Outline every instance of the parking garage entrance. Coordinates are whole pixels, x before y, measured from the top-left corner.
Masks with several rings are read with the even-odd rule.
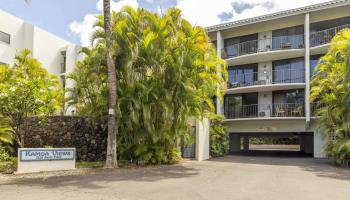
[[[313,132],[256,132],[254,133],[230,133],[230,152],[231,154],[259,156],[280,156],[313,157],[314,144]]]

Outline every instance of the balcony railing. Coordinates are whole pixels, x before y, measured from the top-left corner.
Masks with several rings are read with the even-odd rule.
[[[311,104],[311,116],[315,117],[318,116],[319,116],[319,110],[325,107],[326,106],[322,103],[316,102],[312,103]]]
[[[233,78],[234,82],[229,82],[228,84],[228,88],[234,88],[251,86],[256,85],[276,84],[283,83],[304,83],[305,81],[305,75],[303,70],[296,70],[293,69],[289,70],[276,70],[260,72],[255,72],[236,75],[230,78]]]
[[[275,50],[292,49],[297,49],[304,48],[304,35],[291,35],[289,36],[281,36],[263,39],[249,41],[232,45],[224,47],[222,50],[222,57],[225,58],[235,57],[243,55],[255,53]]]
[[[305,115],[304,103],[275,103],[273,104],[255,104],[245,105],[233,106],[225,107],[225,115],[226,119],[251,118],[255,118],[274,117],[304,117]]]
[[[304,83],[305,81],[305,71],[303,70],[292,69],[288,70],[273,70],[273,84],[284,83]]]
[[[336,34],[340,31],[347,28],[350,28],[350,24],[346,24],[346,25],[339,26],[328,29],[323,30],[315,32],[312,32],[310,35],[310,46],[313,47],[329,43]]]

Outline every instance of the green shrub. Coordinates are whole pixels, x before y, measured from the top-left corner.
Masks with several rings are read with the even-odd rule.
[[[151,165],[160,164],[172,164],[177,162],[181,159],[181,155],[180,151],[176,148],[173,149],[168,151],[164,147],[163,145],[153,144],[141,144],[133,145],[119,144],[118,147],[118,156],[120,160],[127,160],[133,162],[131,163],[140,164],[153,164]]]
[[[9,161],[10,157],[10,155],[9,154],[3,146],[0,146],[0,162]]]
[[[13,157],[9,157],[7,161],[0,161],[0,173],[10,174],[16,171],[17,167],[17,158]]]
[[[229,150],[229,135],[226,129],[223,125],[222,122],[224,118],[223,116],[216,115],[212,117],[211,116],[210,127],[210,153],[211,157],[219,157],[228,154]]]
[[[333,159],[334,164],[345,166],[349,166],[350,158],[350,138],[346,138],[346,139],[339,140],[335,140],[329,141],[327,146],[326,147],[325,151],[328,157],[329,157],[332,159]]]

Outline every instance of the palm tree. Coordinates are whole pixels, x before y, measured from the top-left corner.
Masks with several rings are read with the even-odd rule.
[[[13,130],[10,126],[8,120],[3,119],[5,118],[0,118],[0,143],[5,143],[12,144],[14,139],[14,134]]]
[[[112,168],[117,167],[117,152],[116,148],[117,144],[116,142],[117,128],[118,126],[115,113],[115,108],[117,100],[116,84],[116,74],[114,62],[113,60],[111,34],[112,34],[111,27],[111,17],[110,4],[110,0],[103,0],[104,16],[104,25],[107,53],[108,79],[108,89],[109,93],[108,98],[108,132],[107,147],[107,151],[105,167],[108,168]]]

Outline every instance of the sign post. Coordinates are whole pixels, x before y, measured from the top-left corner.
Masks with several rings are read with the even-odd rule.
[[[76,153],[76,148],[18,148],[18,160],[17,173],[29,173],[36,172],[51,171],[68,170],[75,169]]]

